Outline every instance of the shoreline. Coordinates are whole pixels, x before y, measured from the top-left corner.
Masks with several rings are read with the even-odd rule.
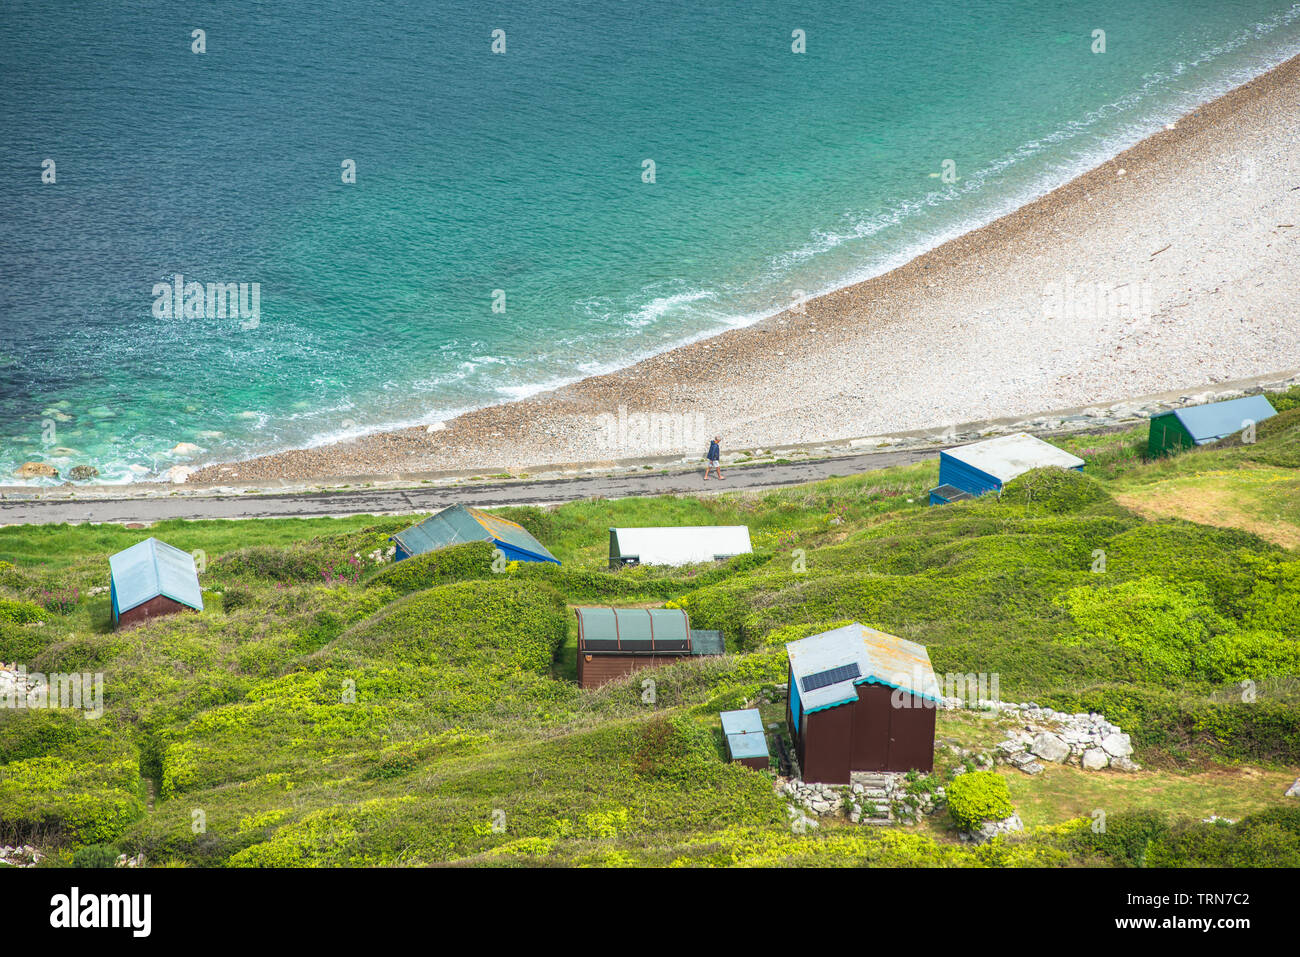
[[[421,425],[369,433],[353,439],[178,470],[174,477],[193,487],[342,481],[351,476],[484,470],[533,471],[578,463],[611,466],[620,460],[672,455],[699,457],[712,434],[722,433],[725,449],[830,444],[858,437],[941,427],[945,424],[1034,414],[1035,410],[1111,404],[1132,396],[1215,384],[1300,366],[1300,290],[1281,279],[1300,254],[1300,162],[1293,119],[1300,114],[1300,60],[1298,55],[1217,98],[1067,183],[983,226],[949,239],[892,270],[808,300],[803,313],[787,310],[546,392],[460,414],[434,432]],[[163,485],[140,482],[126,486],[78,485],[81,490]],[[1052,316],[1050,286],[1065,305]],[[1092,310],[1074,308],[1091,297]]]
[[[1130,428],[1159,411],[1246,395],[1285,391],[1300,384],[1300,367],[1235,381],[1131,398],[1107,405],[1049,410],[1026,416],[958,423],[937,430],[925,429],[768,449],[749,449],[723,453],[722,464],[731,469],[793,461],[797,465],[836,461],[866,454],[936,452],[949,446],[1024,430],[1044,438],[1110,433]],[[636,477],[653,468],[659,475],[698,473],[702,464],[693,457],[650,456],[616,461],[557,463],[537,471],[488,475],[481,469],[433,472],[347,475],[324,481],[289,482],[282,478],[229,485],[171,484],[144,482],[119,485],[64,484],[44,487],[0,485],[0,502],[51,501],[100,502],[168,497],[212,498],[291,494],[305,496],[348,489],[417,490],[429,487],[479,489],[484,484],[517,486],[579,479]],[[721,494],[731,489],[718,487],[714,491]]]

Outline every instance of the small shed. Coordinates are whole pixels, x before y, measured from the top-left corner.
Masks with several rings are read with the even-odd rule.
[[[733,762],[760,770],[766,769],[769,765],[769,751],[760,713],[757,709],[724,711],[720,715],[723,734],[726,740],[728,757]]]
[[[117,628],[137,624],[153,618],[186,610],[203,611],[202,593],[193,557],[188,553],[151,537],[111,556],[109,560],[111,579],[110,589],[112,620]]]
[[[643,668],[667,666],[693,656],[720,654],[724,651],[722,637],[719,632],[692,632],[687,614],[683,609],[590,607],[575,608],[578,628],[577,668],[579,684],[584,688],[594,688]]]
[[[456,504],[442,509],[423,521],[389,538],[395,545],[395,561],[459,544],[481,541],[489,541],[503,552],[507,559],[517,561],[561,563],[522,526],[514,522],[479,509]]]
[[[616,568],[626,565],[659,565],[676,566],[720,560],[743,554],[753,553],[748,526],[672,526],[664,527],[610,528],[609,567]]]
[[[987,440],[940,452],[939,486],[930,491],[930,505],[945,504],[999,490],[1009,481],[1030,470],[1042,467],[1057,467],[1082,471],[1085,461],[1024,431]]]
[[[1225,401],[1171,410],[1151,417],[1149,421],[1148,453],[1151,458],[1218,441],[1277,414],[1269,400],[1260,394]]]
[[[804,781],[847,784],[853,771],[931,771],[933,767],[935,720],[942,693],[924,646],[856,623],[786,644],[789,661],[787,715]]]

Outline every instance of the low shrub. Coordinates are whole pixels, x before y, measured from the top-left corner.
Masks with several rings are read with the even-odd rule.
[[[0,622],[6,622],[14,624],[27,624],[43,620],[46,615],[45,611],[35,604],[25,601],[0,598]]]
[[[959,775],[948,787],[946,793],[949,812],[955,823],[965,830],[975,830],[985,822],[1001,820],[1011,816],[1015,811],[1006,782],[1001,775],[992,771],[978,771]]]
[[[432,551],[396,562],[385,568],[366,582],[368,588],[387,587],[398,596],[433,587],[466,580],[487,578],[493,575],[492,566],[494,547],[490,542],[472,542]]]
[[[72,868],[114,868],[119,854],[115,846],[104,844],[91,844],[79,848],[73,852],[70,863]]]
[[[1056,467],[1034,468],[1005,484],[1000,495],[1001,502],[1006,504],[1034,506],[1056,514],[1076,512],[1110,497],[1097,481],[1075,470]]]

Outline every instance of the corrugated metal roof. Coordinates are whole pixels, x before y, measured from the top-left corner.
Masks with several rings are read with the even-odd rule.
[[[763,730],[762,718],[758,709],[747,709],[722,712],[720,716],[723,732],[727,735],[752,733],[757,732],[761,734]]]
[[[752,553],[748,526],[675,526],[666,527],[610,528],[617,543],[617,555],[611,546],[611,558],[635,556],[642,565],[678,565],[712,561],[718,558]]]
[[[410,555],[417,555],[458,544],[477,541],[495,541],[550,561],[559,561],[520,524],[478,509],[457,504],[444,508],[423,521],[391,537]]]
[[[109,560],[116,609],[119,615],[158,596],[163,596],[201,611],[203,607],[202,595],[193,558],[190,554],[151,537],[111,556]]]
[[[979,470],[1005,483],[1034,468],[1054,466],[1070,469],[1077,468],[1085,464],[1084,460],[1027,433],[1022,432],[990,439],[946,451],[941,453]]]
[[[600,651],[659,651],[688,653],[691,634],[687,613],[681,609],[652,609],[593,607],[582,606],[575,609],[580,622],[581,643],[585,649]]]
[[[880,683],[937,701],[942,697],[925,646],[855,623],[786,644],[792,672],[797,682],[802,713],[809,713],[856,700],[856,684]],[[811,690],[804,683],[804,679],[851,665],[858,666],[861,675]]]
[[[1253,395],[1204,405],[1175,409],[1152,418],[1157,419],[1165,415],[1171,415],[1177,418],[1198,445],[1216,441],[1245,429],[1248,423],[1257,423],[1277,414],[1269,401],[1263,395]]]

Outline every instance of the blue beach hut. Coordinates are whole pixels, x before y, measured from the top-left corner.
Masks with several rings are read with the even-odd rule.
[[[939,485],[930,491],[930,505],[945,504],[975,497],[1001,489],[1007,482],[1032,469],[1051,466],[1081,471],[1085,463],[1082,459],[1024,432],[989,439],[940,453]]]
[[[111,556],[109,560],[111,577],[110,588],[112,619],[116,627],[139,623],[150,618],[186,610],[202,611],[204,606],[195,564],[190,554],[151,537]]]
[[[444,508],[424,521],[391,536],[390,541],[395,542],[395,561],[458,544],[480,541],[488,541],[501,550],[508,560],[517,561],[561,563],[521,525],[478,509],[457,504]]]
[[[1214,403],[1171,410],[1151,417],[1149,426],[1148,455],[1154,457],[1215,442],[1277,414],[1269,400],[1260,394]]]

